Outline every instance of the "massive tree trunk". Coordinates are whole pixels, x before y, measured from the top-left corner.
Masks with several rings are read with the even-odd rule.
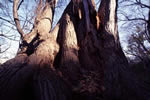
[[[69,3],[62,16],[58,23],[52,31],[51,26],[52,23],[55,4],[57,2],[51,2],[51,0],[46,0],[43,8],[42,0],[40,0],[37,16],[35,20],[34,27],[31,32],[25,35],[21,29],[17,13],[17,5],[18,0],[14,0],[14,18],[18,30],[21,35],[22,39],[22,43],[20,47],[20,50],[15,58],[10,60],[3,64],[0,70],[0,100],[27,100],[25,99],[33,100],[86,100],[132,100],[136,98],[140,100],[146,100],[146,98],[138,98],[143,97],[144,93],[142,93],[142,96],[138,96],[140,92],[136,84],[136,80],[134,76],[133,77],[129,76],[132,75],[128,69],[128,63],[121,49],[117,29],[117,19],[116,15],[117,1],[115,0],[102,0],[100,7],[98,12],[96,12],[94,0],[73,0]],[[137,93],[136,89],[137,87],[138,91]]]

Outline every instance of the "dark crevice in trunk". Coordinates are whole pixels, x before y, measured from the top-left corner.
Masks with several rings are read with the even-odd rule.
[[[60,68],[60,65],[59,67],[61,58],[62,53],[62,49],[60,47],[60,49],[56,56],[54,60],[54,65],[56,70]]]

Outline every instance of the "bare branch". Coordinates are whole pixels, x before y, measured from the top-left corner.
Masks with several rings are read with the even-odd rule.
[[[1,53],[3,53],[7,51],[10,47],[11,46],[7,47],[6,49],[2,51],[1,49],[0,52]]]
[[[25,0],[21,0],[20,4],[19,4],[17,9],[18,11],[21,5],[24,1]]]
[[[0,34],[0,37],[3,37],[13,41],[20,41],[15,39],[9,38],[13,36],[7,36],[3,34]]]
[[[7,0],[12,3],[14,1],[11,0]]]
[[[142,62],[143,60],[143,58],[137,54],[132,53],[128,51],[124,51],[126,50],[123,51],[128,55],[132,55],[130,56],[138,57]]]
[[[0,19],[5,21],[11,24],[12,25],[14,25],[11,21],[6,19],[2,17],[0,17]]]
[[[137,0],[133,1],[127,1],[131,3],[132,4],[128,4],[124,6],[132,6],[137,5],[141,7],[142,8],[146,8],[150,9],[150,5],[147,5],[141,2],[143,1],[140,0]],[[123,1],[119,3],[125,2],[126,1]]]
[[[133,4],[141,6],[141,8],[145,8],[143,7],[148,8],[150,9],[150,6],[142,3],[141,0],[135,0],[137,1]]]
[[[125,20],[121,20],[120,18],[120,21],[133,21],[140,20],[146,22],[147,22],[147,21],[144,16],[144,18],[128,18],[130,17],[123,13],[119,13],[122,14],[125,18]]]
[[[24,37],[24,33],[21,27],[20,22],[18,16],[18,12],[17,11],[19,0],[14,0],[13,5],[13,14],[14,20],[16,24],[17,29],[19,33],[21,36],[22,39]]]

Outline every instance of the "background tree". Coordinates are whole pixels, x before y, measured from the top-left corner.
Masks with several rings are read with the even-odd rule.
[[[130,38],[125,40],[128,42],[128,45],[125,51],[128,54],[126,55],[131,55],[133,56],[129,58],[134,58],[135,56],[141,59],[144,58],[144,59],[147,58],[147,59],[150,58],[146,55],[150,55],[149,54],[145,52],[149,52],[149,43],[150,45],[149,38],[149,31],[148,33],[149,27],[149,19],[150,21],[149,14],[150,9],[149,3],[150,1],[138,0],[124,0],[120,1],[120,7],[125,7],[127,9],[131,9],[129,10],[124,10],[123,12],[121,8],[120,8],[119,12],[120,18],[120,20],[124,22],[122,26],[123,29],[124,27],[124,32],[129,34],[125,34],[127,35],[125,36]],[[126,12],[128,11],[128,13]],[[133,12],[135,13],[132,13]],[[137,49],[138,48],[140,49]]]
[[[137,30],[136,33],[134,33],[129,37],[128,42],[128,49],[126,51],[127,54],[132,56],[135,57],[136,57],[140,60],[138,61],[142,61],[146,59],[149,59],[150,53],[149,47],[149,43],[147,39],[147,36],[144,35],[146,35],[145,30],[146,29],[142,30],[142,28],[137,26]]]

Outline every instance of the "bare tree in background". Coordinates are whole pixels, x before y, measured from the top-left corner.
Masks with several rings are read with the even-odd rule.
[[[149,29],[150,29],[149,25],[150,19],[150,1],[140,0],[120,0],[120,5],[124,5],[122,7],[129,9],[132,11],[132,9],[134,13],[133,13],[128,10],[129,13],[128,14],[124,11],[120,9],[119,13],[122,14],[119,16],[121,16],[120,20],[125,22],[124,26],[126,26],[125,29],[126,30],[131,30],[127,32],[126,33],[130,32],[130,35],[128,34],[129,37],[127,43],[128,41],[128,46],[126,51],[125,49],[125,51],[127,55],[131,55],[136,57],[140,60],[149,59],[149,55],[150,49],[149,51],[150,39],[150,34]]]
[[[140,27],[137,26],[137,31],[136,29],[135,33],[133,33],[130,37],[129,35],[128,42],[128,47],[126,51],[125,51],[128,55],[132,55],[134,57],[139,59],[139,61],[143,61],[147,59],[147,60],[150,59],[149,56],[150,58],[150,53],[149,40],[148,42],[146,34],[145,32],[145,28],[144,30]]]
[[[117,17],[116,13],[117,9],[117,0],[102,0],[99,9],[97,13],[95,5],[95,0],[71,0],[63,13],[63,14],[56,26],[52,30],[52,25],[54,13],[54,10],[56,6],[57,0],[45,0],[47,1],[40,0],[37,9],[37,15],[34,22],[34,26],[31,31],[27,34],[23,31],[21,27],[20,22],[18,15],[19,0],[13,0],[13,15],[16,26],[19,33],[21,37],[22,41],[20,49],[15,58],[8,61],[1,66],[0,71],[0,99],[5,100],[73,100],[103,100],[148,100],[150,96],[149,92],[144,88],[150,88],[146,83],[146,85],[137,79],[134,75],[129,69],[127,60],[120,46],[120,43],[118,35],[117,22]]]

